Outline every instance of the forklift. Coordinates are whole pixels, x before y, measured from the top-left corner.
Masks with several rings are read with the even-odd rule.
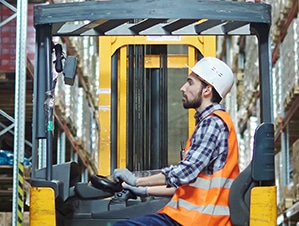
[[[54,86],[52,68],[55,60],[55,70],[63,73],[67,84],[73,84],[75,78],[77,61],[74,56],[66,57],[64,66],[60,63],[61,49],[53,46],[53,36],[68,36],[131,37],[133,41],[136,37],[162,37],[166,39],[170,37],[200,37],[244,35],[255,35],[258,39],[260,118],[261,124],[256,128],[252,160],[245,170],[241,172],[232,185],[229,200],[232,225],[276,225],[276,192],[274,168],[274,131],[272,111],[271,67],[270,46],[271,6],[267,4],[246,2],[181,0],[175,1],[166,0],[158,1],[138,0],[134,1],[120,0],[110,1],[94,1],[41,5],[34,6],[34,21],[36,32],[36,49],[34,79],[32,149],[32,168],[30,198],[30,225],[110,225],[119,220],[143,215],[155,212],[161,208],[168,202],[169,198],[149,197],[142,199],[127,191],[122,189],[121,185],[100,172],[96,175],[91,175],[89,183],[81,182],[81,173],[80,168],[76,162],[69,162],[53,165],[53,92]],[[111,54],[109,58],[111,69],[108,81],[111,85],[110,120],[111,128],[110,153],[111,161],[108,168],[108,173],[121,166],[117,159],[117,85],[115,81],[118,75],[118,54]],[[46,167],[37,170],[38,143],[41,139],[46,141]],[[143,168],[139,175],[149,175],[157,172],[156,168],[165,165],[163,161],[156,165],[149,165],[150,169]],[[193,56],[191,63],[201,58],[205,53],[198,50]],[[165,88],[163,80],[153,91],[153,96]],[[160,117],[164,117],[165,108],[157,104],[155,110],[159,112]],[[153,48],[162,59],[166,49]],[[125,166],[134,167],[134,159],[129,159]],[[153,154],[152,160],[158,159],[160,152]],[[156,141],[158,145],[165,143],[163,139]],[[129,63],[131,70],[137,64]],[[51,59],[54,51],[57,59]],[[134,44],[129,42],[129,38],[126,45]],[[164,73],[160,70],[155,73]]]

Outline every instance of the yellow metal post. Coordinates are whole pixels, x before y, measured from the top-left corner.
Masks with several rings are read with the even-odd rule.
[[[216,36],[203,36],[202,39],[203,37],[202,41],[203,39],[202,48],[202,52],[205,57],[209,56],[216,57]]]
[[[250,205],[250,225],[255,226],[272,226],[276,225],[277,210],[276,201],[276,186],[261,186],[259,187],[255,187],[251,190]]]
[[[99,39],[99,76],[99,110],[100,132],[99,146],[98,165],[98,173],[102,175],[110,175],[110,130],[111,97],[111,46],[112,48],[111,41],[111,36],[101,36]]]
[[[30,226],[55,226],[56,224],[55,200],[54,190],[52,188],[46,187],[31,187],[30,190]]]
[[[118,144],[117,149],[118,149],[117,153],[118,153],[117,165],[120,169],[126,167],[126,158],[127,136],[127,132],[126,128],[127,122],[127,114],[126,116],[127,108],[127,82],[126,84],[127,78],[127,50],[126,46],[124,46],[120,48],[120,52],[119,57],[120,55],[119,65],[119,69],[118,92],[118,124],[117,122],[118,128]]]
[[[188,138],[193,133],[195,125],[195,121],[194,117],[195,111],[194,109],[189,109],[188,112]],[[195,47],[189,45],[188,48],[188,61],[187,65],[191,67],[194,66],[197,61],[196,59],[197,57],[196,52],[196,48],[193,48]],[[202,45],[200,42],[200,50],[202,49]],[[188,69],[188,76],[191,72],[190,69],[189,71]],[[186,76],[187,78],[187,75]]]

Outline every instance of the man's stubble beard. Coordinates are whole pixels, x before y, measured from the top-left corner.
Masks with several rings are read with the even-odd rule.
[[[183,101],[183,106],[185,109],[189,109],[191,108],[196,109],[200,107],[202,103],[202,98],[201,94],[202,92],[202,88],[198,93],[197,98],[193,99],[195,100],[189,101],[187,97],[187,96],[184,95],[185,101],[184,103]]]

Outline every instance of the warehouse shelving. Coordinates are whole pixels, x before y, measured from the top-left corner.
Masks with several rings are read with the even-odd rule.
[[[285,117],[277,119],[276,127],[275,140],[277,145],[281,144],[280,143],[280,136],[281,132],[285,129],[287,125],[289,126],[291,143],[292,143],[299,138],[299,135],[297,135],[299,131],[297,128],[298,127],[299,117],[298,118],[299,108],[298,87],[294,87],[294,91],[290,93],[284,105],[286,110]],[[272,55],[272,62],[275,63],[279,57],[279,50],[282,43],[287,33],[289,27],[293,19],[297,17],[298,13],[298,0],[292,0],[284,10],[283,9],[282,17],[277,23],[276,29],[273,37],[275,44]]]
[[[0,93],[1,97],[6,97],[0,99],[0,108],[1,112],[0,117],[0,138],[1,144],[0,149],[13,150],[14,144],[14,114],[16,109],[15,98],[15,56],[16,34],[16,20],[17,16],[16,9],[16,1],[0,1],[0,6],[8,15],[4,18],[6,14],[1,13],[0,24],[1,22],[0,31],[1,39],[3,46],[4,36],[11,44],[11,53],[13,57],[10,61],[11,68],[1,62],[0,79]],[[35,30],[33,26],[33,10],[33,5],[47,2],[44,0],[30,0],[28,3],[29,14],[28,15],[28,31],[29,33],[27,41],[29,44],[27,48],[26,71],[26,85],[25,108],[24,117],[25,115],[25,135],[24,140],[19,139],[19,143],[25,143],[25,153],[27,157],[31,157],[32,111],[33,84],[34,68]],[[59,139],[59,136],[63,133],[67,135],[63,137],[65,139],[64,144],[66,159],[77,159],[78,163],[82,164],[82,175],[87,175],[87,173],[93,173],[97,171],[96,166],[90,152],[89,147],[83,146],[71,129],[74,125],[69,125],[59,113],[59,111],[55,111],[55,123],[58,131],[55,135],[55,139]],[[0,174],[1,178],[0,183],[1,190],[0,194],[5,193],[4,200],[1,194],[1,205],[2,211],[11,211],[12,203],[13,183],[12,178],[12,166],[1,166]],[[97,109],[94,91],[90,88],[93,81],[89,81],[83,71],[82,64],[78,66],[77,75],[79,81],[79,85],[85,91],[88,104],[94,113]],[[77,56],[80,63],[80,57],[70,40],[67,38],[62,38],[67,54]],[[11,175],[10,179],[3,179],[4,174],[3,167],[8,167],[11,171]],[[7,56],[2,55],[4,48],[1,48],[2,60],[6,60]],[[5,20],[10,17],[8,26]],[[9,32],[3,32],[4,29],[9,30]],[[26,186],[30,185],[25,180]],[[27,174],[26,180],[30,178]],[[95,124],[98,124],[95,119]],[[39,167],[42,167],[42,162]],[[58,159],[53,162],[59,161]],[[87,172],[84,172],[86,168]]]
[[[13,117],[14,111],[14,71],[2,71],[1,74],[2,74],[0,86],[1,86],[1,95],[8,97],[6,99],[2,98],[0,104],[0,108],[9,115]],[[34,67],[33,64],[33,57],[27,59],[27,82],[26,86],[27,90],[26,101],[26,121],[31,125],[32,115],[32,97],[33,83],[32,83]],[[95,113],[97,106],[96,108],[96,103],[95,96],[89,87],[92,81],[88,81],[84,78],[86,77],[83,73],[81,65],[79,66],[77,72],[78,79],[79,81],[79,85],[83,87],[84,91],[87,93],[86,97],[91,108]],[[67,49],[68,54],[78,56],[78,54],[73,46],[72,42],[67,38],[63,38],[63,41]],[[74,139],[70,139],[71,145],[76,147],[75,152],[78,148]],[[56,114],[56,118],[59,125],[63,125],[60,118],[59,119],[59,114]],[[70,128],[63,126],[62,129],[67,130]],[[26,133],[26,134],[30,134],[30,127]],[[34,50],[34,45],[30,47]],[[31,137],[28,137],[28,140],[31,140]],[[39,1],[33,1],[36,3]],[[71,133],[69,130],[67,133]]]
[[[281,146],[281,135],[287,131],[290,140],[289,147],[299,138],[299,131],[298,127],[299,121],[299,94],[295,88],[294,92],[290,94],[288,101],[284,102],[285,110],[285,114],[276,118],[275,140],[278,153]],[[65,119],[63,110],[58,107],[55,112],[55,121],[60,130],[54,136],[59,137],[63,132],[66,137],[67,147],[75,153],[77,153],[82,164],[89,172],[96,172],[96,167],[91,155],[77,138],[73,126],[73,121],[71,124]],[[272,31],[273,37],[272,60],[273,66],[278,61],[281,53],[280,49],[292,20],[297,17],[298,11],[298,0],[290,0],[278,2],[288,2],[288,5],[283,8],[277,20],[273,22]],[[238,117],[238,124],[239,132],[243,135],[249,131],[251,117],[257,115],[257,100],[259,96],[259,91],[258,84],[254,85],[252,94],[248,98],[246,104],[241,108],[246,108],[246,112]],[[14,110],[13,93],[14,82],[12,73],[6,73],[0,76],[0,96],[7,95],[7,100],[0,99],[0,108],[12,116]],[[26,85],[27,90],[26,111],[26,118],[27,126],[26,135],[31,134],[32,104],[32,83],[34,71],[33,63],[28,57],[27,64],[27,75],[28,77]],[[79,86],[81,86],[86,94],[87,101],[93,113],[97,111],[97,104],[94,96],[90,91],[90,83],[93,82],[89,77],[85,75],[81,64],[79,66],[77,72]],[[65,45],[67,54],[71,55],[78,56],[78,51],[75,47],[70,38],[61,37],[61,42]],[[244,71],[241,67],[237,74],[238,78],[238,91],[243,90],[244,86]],[[281,213],[283,214],[292,212],[292,217],[299,203],[296,203],[288,209],[284,208]],[[239,37],[237,42],[239,46],[242,55],[245,47],[244,37]],[[226,56],[226,48],[227,40],[223,39],[222,51],[218,56]],[[233,58],[238,63],[243,60],[234,55]],[[12,145],[12,138],[7,138],[8,145]],[[32,3],[39,3],[43,1],[29,1]],[[31,140],[30,136],[26,136],[26,140]],[[241,104],[242,99],[239,99],[237,103]],[[6,1],[12,3],[16,1]],[[237,71],[239,66],[235,66]],[[297,218],[293,217],[292,220]]]

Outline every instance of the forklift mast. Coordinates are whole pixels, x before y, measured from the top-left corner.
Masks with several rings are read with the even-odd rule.
[[[34,79],[33,117],[32,168],[32,187],[37,188],[52,188],[56,199],[60,196],[63,181],[57,182],[56,174],[53,169],[52,154],[53,118],[51,114],[51,108],[45,111],[45,101],[49,98],[48,94],[53,88],[52,79],[52,36],[206,36],[242,36],[253,35],[257,37],[258,43],[259,81],[260,115],[261,128],[257,133],[257,141],[255,145],[258,151],[253,160],[249,172],[249,180],[254,181],[254,188],[262,187],[262,192],[258,191],[250,195],[256,199],[251,200],[250,208],[264,208],[264,211],[251,211],[250,216],[252,225],[260,225],[266,215],[268,225],[275,225],[276,220],[275,211],[270,215],[259,213],[267,210],[270,202],[276,209],[276,196],[274,168],[274,140],[272,106],[270,41],[271,11],[271,5],[259,3],[229,1],[167,0],[160,1],[136,0],[132,1],[120,0],[113,0],[109,1],[91,1],[34,6],[34,22],[36,30],[36,49]],[[40,139],[46,140],[47,163],[43,173],[37,173],[36,168],[38,143]],[[272,194],[267,198],[262,196],[265,192]],[[255,203],[263,199],[264,205],[260,203]],[[267,142],[262,141],[264,136]],[[65,197],[59,200],[64,201]],[[255,190],[251,187],[247,189]]]

